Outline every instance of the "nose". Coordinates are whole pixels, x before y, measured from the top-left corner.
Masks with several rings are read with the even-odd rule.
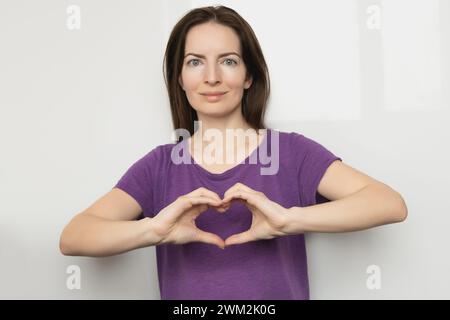
[[[209,65],[206,69],[206,77],[205,82],[210,83],[208,84],[214,85],[219,82],[220,82],[220,78],[221,78],[219,69],[217,69],[217,65],[213,64],[215,65]]]

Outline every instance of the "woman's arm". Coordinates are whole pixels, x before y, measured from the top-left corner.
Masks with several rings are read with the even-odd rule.
[[[152,219],[147,217],[138,221],[118,221],[108,220],[86,212],[75,216],[62,233],[60,239],[60,250],[64,255],[73,256],[85,256],[98,257],[115,255],[139,248],[158,244],[160,239],[155,233],[152,228]]]
[[[60,250],[64,255],[77,256],[89,256],[96,257],[113,255],[139,248],[158,244],[161,240],[154,231],[152,218],[146,218],[136,221],[142,210],[139,204],[129,195],[125,192],[117,188],[114,188],[87,209],[74,217],[64,229],[60,237]]]
[[[285,234],[297,234],[307,232],[345,232],[361,230],[385,224],[400,222],[405,220],[407,216],[407,208],[405,202],[399,193],[387,186],[381,183],[374,183],[364,187],[360,190],[346,197],[336,200],[307,207],[292,207],[288,209],[286,228]]]

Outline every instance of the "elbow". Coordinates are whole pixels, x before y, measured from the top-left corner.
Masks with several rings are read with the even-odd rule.
[[[60,251],[62,255],[67,256],[72,256],[72,255],[68,249],[64,247],[63,248],[60,244]]]
[[[61,253],[62,254],[66,256],[71,256],[71,251],[70,251],[68,246],[66,242],[64,242],[64,240],[62,236],[61,237],[59,243],[59,249]]]
[[[73,250],[71,244],[70,246],[70,241],[68,241],[68,237],[64,230],[61,235],[60,237],[59,244],[59,249],[62,254],[66,256],[74,256],[75,254]]]
[[[402,222],[406,220],[408,216],[408,209],[406,203],[403,198],[398,192],[397,194],[397,198],[398,198],[396,202],[397,204],[394,217],[394,222]]]
[[[67,247],[63,246],[62,247],[60,243],[60,252],[65,256],[72,256],[74,255]]]

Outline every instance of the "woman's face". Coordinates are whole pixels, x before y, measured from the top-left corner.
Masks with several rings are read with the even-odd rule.
[[[205,23],[192,27],[189,31],[186,38],[185,53],[182,70],[179,80],[181,86],[185,92],[188,100],[192,107],[199,113],[210,115],[223,115],[229,113],[235,109],[241,107],[241,102],[243,95],[243,90],[249,88],[251,84],[251,79],[245,79],[246,73],[246,68],[241,57],[239,38],[231,28],[215,23]],[[224,95],[212,97],[204,94],[212,92],[226,92]]]

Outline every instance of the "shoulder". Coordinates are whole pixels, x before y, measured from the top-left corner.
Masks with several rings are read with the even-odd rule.
[[[272,141],[273,137],[278,138],[280,143],[288,145],[290,147],[292,147],[300,145],[306,145],[314,141],[301,133],[293,131],[283,131],[272,129],[270,129],[271,133]]]
[[[302,168],[305,170],[315,170],[323,164],[325,165],[334,159],[340,159],[338,157],[320,142],[312,138],[301,133],[290,131],[292,132],[286,132],[286,139],[287,146],[284,151],[280,149],[281,158],[287,157],[289,161],[294,163],[298,171]]]
[[[294,153],[298,156],[302,158],[312,153],[321,153],[329,151],[322,143],[317,140],[305,135],[301,133],[293,132],[289,132],[289,143],[290,147]]]
[[[300,133],[292,131],[285,131],[271,130],[272,135],[271,136],[272,143],[278,140],[279,148],[282,158],[287,157],[290,159],[296,159],[300,156],[304,155],[307,151],[314,147],[317,143],[313,140]],[[278,134],[274,135],[275,131]]]
[[[293,134],[297,134],[295,132],[291,132],[278,130],[276,129],[271,128],[267,129],[267,134],[269,137],[271,144],[278,142],[281,145],[290,145],[290,143],[292,139]]]
[[[170,156],[170,153],[172,149],[176,144],[177,143],[165,143],[167,144],[162,144],[157,146],[151,150],[148,154],[150,156],[157,157],[161,158],[161,159],[166,157],[168,153]]]
[[[170,143],[158,145],[145,152],[135,163],[135,166],[143,167],[153,170],[151,171],[157,170],[164,166],[164,163],[170,159],[170,154],[172,147],[176,144]]]
[[[311,138],[301,133],[292,131],[287,133],[289,142],[292,147],[308,147],[318,143],[315,141]]]
[[[159,169],[162,170],[174,164],[178,164],[180,159],[183,158],[188,157],[189,153],[188,151],[187,138],[178,142],[168,143],[159,145],[149,152],[147,156],[151,158],[153,162],[159,163]]]

